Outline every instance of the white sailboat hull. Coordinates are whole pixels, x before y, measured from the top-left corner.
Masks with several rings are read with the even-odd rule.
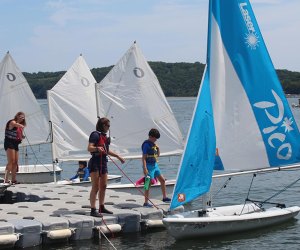
[[[42,165],[20,165],[16,177],[18,182],[23,183],[30,183],[28,184],[35,183],[47,183],[52,182],[54,178],[53,173],[53,165],[51,164],[46,164]],[[61,173],[62,169],[56,165],[55,169],[56,175],[56,179],[60,181],[61,175]],[[1,166],[3,167],[0,167],[0,177],[4,178],[5,176],[5,166]]]
[[[245,206],[241,205],[218,207],[210,209],[203,215],[201,214],[201,210],[196,210],[173,215],[163,219],[163,222],[170,234],[177,239],[182,239],[200,237],[206,237],[216,235],[221,235],[257,229],[282,223],[295,217],[300,212],[300,207],[296,206],[285,208],[280,208],[274,207],[264,210],[262,210],[254,204],[249,204]],[[243,209],[243,213],[241,214],[242,209]]]
[[[79,179],[75,179],[77,180],[61,180],[56,182],[56,184],[61,185],[69,185],[78,186],[82,186],[86,187],[87,186],[91,186],[91,181],[79,181]],[[122,176],[120,175],[108,175],[108,185],[112,185],[120,183],[121,181]],[[52,182],[53,184],[55,183],[53,182]]]
[[[113,184],[107,186],[107,189],[110,189],[119,192],[125,192],[132,195],[143,195],[144,191],[144,186],[142,185],[126,184]],[[162,195],[161,186],[159,182],[158,183],[151,186],[150,191],[150,199],[162,199]],[[166,190],[167,196],[171,196],[174,188],[175,183],[175,179],[173,180],[166,180]]]

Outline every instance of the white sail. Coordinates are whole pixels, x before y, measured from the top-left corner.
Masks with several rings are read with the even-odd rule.
[[[53,154],[53,159],[57,159],[61,161],[76,160],[86,160],[90,158],[90,154],[87,150],[88,139],[90,134],[95,128],[97,120],[96,104],[95,85],[96,81],[91,73],[89,68],[84,59],[83,56],[79,56],[71,67],[52,89],[48,91],[49,112],[50,120],[52,124],[53,138],[52,148]]]
[[[126,158],[132,158],[141,157],[141,144],[148,137],[148,133],[151,128],[156,128],[160,131],[161,136],[158,142],[161,149],[162,155],[169,155],[181,153],[183,148],[183,137],[173,113],[168,103],[157,78],[147,62],[138,46],[135,42],[131,47],[101,82],[97,86],[97,95],[99,114],[100,117],[107,117],[111,122],[110,132],[111,140],[111,149]]]
[[[0,118],[0,149],[3,149],[3,144],[6,124],[9,120],[14,118],[15,114],[20,111],[24,112],[26,116],[26,121],[27,125],[24,130],[26,137],[22,142],[21,146],[24,145],[35,145],[50,142],[49,133],[49,124],[41,108],[33,94],[31,89],[27,81],[9,53],[7,53],[3,59],[0,65]]]

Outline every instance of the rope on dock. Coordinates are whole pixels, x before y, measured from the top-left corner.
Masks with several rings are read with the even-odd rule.
[[[99,239],[101,239],[101,233],[104,237],[109,243],[113,248],[113,249],[117,250],[117,249],[107,237],[103,231],[102,232],[101,227],[102,226],[98,227],[97,228],[99,232]]]

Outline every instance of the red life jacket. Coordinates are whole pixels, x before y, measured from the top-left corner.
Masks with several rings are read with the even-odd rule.
[[[110,138],[109,138],[104,134],[100,132],[97,131],[98,135],[99,135],[99,139],[97,145],[95,146],[99,147],[103,147],[106,153],[105,153],[106,155],[109,150],[110,140]]]

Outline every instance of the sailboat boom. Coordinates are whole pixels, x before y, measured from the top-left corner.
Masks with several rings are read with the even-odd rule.
[[[224,177],[237,176],[246,174],[259,173],[275,172],[276,171],[288,170],[300,168],[300,164],[293,164],[295,165],[284,166],[264,168],[260,169],[245,171],[236,172],[223,174],[213,175],[213,178],[219,178]]]

